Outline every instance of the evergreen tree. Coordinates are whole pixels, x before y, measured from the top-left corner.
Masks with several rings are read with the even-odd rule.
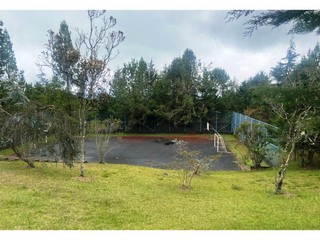
[[[210,69],[210,65],[207,67],[203,67],[202,70],[202,74],[200,82],[198,87],[198,91],[199,95],[197,99],[197,111],[200,115],[201,116],[206,117],[209,112],[213,112],[215,109],[217,102],[217,94],[218,90],[216,84],[213,80],[212,76],[212,72]]]
[[[296,63],[296,59],[300,55],[296,53],[295,44],[293,41],[293,39],[290,40],[290,45],[287,51],[286,57],[285,57],[280,60],[283,60],[279,62],[276,67],[272,68],[271,72],[270,73],[276,80],[278,84],[284,83],[282,82],[284,81],[290,81],[289,76],[290,74],[294,69]]]
[[[152,61],[152,59],[148,64],[147,68],[146,77],[146,81],[147,97],[149,100],[152,96],[153,88],[155,83],[158,79],[158,73]]]
[[[183,124],[189,124],[196,115],[195,109],[196,105],[195,104],[197,96],[198,80],[198,69],[196,56],[192,50],[186,49],[182,57],[183,58],[175,58],[169,66],[164,73],[164,78],[171,83],[171,102],[167,106],[167,114],[168,120],[172,120],[174,125]]]
[[[0,22],[0,78],[2,75],[2,78],[6,79],[10,79],[14,77],[19,77],[19,73],[16,62],[16,60],[9,34],[7,30],[8,29],[2,29],[3,23],[4,22]],[[23,75],[23,73],[20,73],[21,74]]]
[[[217,88],[217,93],[219,96],[223,96],[228,84],[228,82],[230,79],[229,75],[227,73],[224,69],[220,68],[215,68],[210,72],[210,76],[211,80],[215,85],[216,90]]]
[[[67,49],[72,50],[73,46],[73,45],[71,37],[71,31],[70,33],[69,28],[65,20],[63,20],[60,25],[59,34],[59,35],[61,38],[62,45]]]
[[[255,76],[250,78],[242,83],[239,88],[239,93],[238,104],[240,112],[253,118],[266,122],[270,122],[270,118],[269,114],[268,105],[264,101],[264,93],[266,92],[266,88],[270,85],[271,82],[268,76],[263,72],[258,72]]]
[[[185,91],[194,97],[192,98],[195,98],[198,82],[197,83],[198,77],[198,72],[197,59],[194,52],[190,49],[186,49],[183,54],[182,59],[182,70],[181,74],[184,87],[187,90]]]
[[[270,26],[273,28],[278,27],[284,24],[291,24],[292,28],[289,30],[288,34],[306,34],[315,31],[318,36],[320,33],[320,10],[270,10],[268,11],[264,11],[257,15],[251,16],[253,17],[244,24],[248,25],[250,26],[245,29],[244,36],[251,36],[254,31],[263,26]],[[228,12],[226,18],[228,18],[228,22],[238,19],[242,16],[247,16],[253,13],[253,10],[234,10]]]
[[[25,90],[26,84],[23,71],[19,71],[17,67],[15,53],[14,55],[13,46],[9,34],[7,30],[3,28],[3,23],[4,22],[0,21],[0,111],[5,109],[9,112],[13,111],[19,108],[19,106],[6,103],[6,99],[12,98],[8,96],[8,92],[7,88],[15,88],[15,85],[20,89],[18,90],[22,92]]]
[[[0,78],[4,73],[3,68],[5,64],[5,55],[4,50],[6,50],[2,47],[4,44],[4,40],[3,27],[3,23],[0,19],[0,47],[1,45],[0,50]]]

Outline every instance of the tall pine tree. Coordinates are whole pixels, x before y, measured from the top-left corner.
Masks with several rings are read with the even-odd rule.
[[[3,24],[4,23],[0,21],[0,76],[5,79],[10,79],[14,77],[18,77],[19,76],[19,72],[17,66],[15,55],[13,50],[13,46],[8,32],[7,29],[2,29]]]

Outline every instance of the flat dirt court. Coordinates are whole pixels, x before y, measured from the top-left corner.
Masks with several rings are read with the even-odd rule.
[[[177,139],[186,141],[189,150],[201,150],[203,156],[208,156],[217,155],[216,148],[213,147],[213,137],[186,135],[162,135],[157,137],[153,136],[143,136],[123,136],[118,146],[110,151],[105,158],[105,163],[122,164],[162,168],[163,168],[163,164],[167,164],[174,160],[175,150],[174,144],[170,140]],[[223,153],[219,160],[213,163],[214,166],[210,166],[210,170],[221,171],[236,171],[240,169],[235,162],[235,159],[231,153]],[[98,162],[98,155],[94,138],[90,139],[86,139],[85,148],[86,152],[85,156],[85,160],[89,162]],[[112,137],[111,142],[116,141],[116,137]]]

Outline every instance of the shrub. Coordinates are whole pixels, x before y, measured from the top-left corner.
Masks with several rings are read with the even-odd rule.
[[[118,140],[111,142],[111,134],[118,130],[119,129],[121,125],[121,121],[118,119],[106,119],[102,121],[100,120],[92,120],[89,125],[89,132],[95,135],[95,137],[96,145],[99,157],[99,163],[104,163],[104,159],[107,154],[113,149],[119,145],[118,139],[119,140],[123,140],[118,138],[116,139]]]
[[[187,146],[187,142],[180,140],[174,140],[176,150],[176,154],[174,156],[174,161],[168,164],[168,168],[175,170],[178,174],[180,181],[181,185],[181,189],[188,189],[194,176],[199,174],[200,170],[206,170],[210,164],[214,161],[218,160],[221,155],[212,156],[206,157],[201,157],[201,151],[192,151],[188,150]]]
[[[244,122],[240,124],[240,125],[236,130],[235,134],[238,140],[244,143],[244,144],[248,149],[253,165],[254,168],[261,168],[261,165],[262,161],[268,161],[267,150],[268,139],[265,131],[263,130],[261,125],[253,123],[251,124],[248,122]]]

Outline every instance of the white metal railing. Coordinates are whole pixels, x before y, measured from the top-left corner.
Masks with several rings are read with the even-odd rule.
[[[218,148],[217,149],[217,152],[228,152],[224,141],[222,137],[219,133],[215,133],[214,136],[214,147]]]

